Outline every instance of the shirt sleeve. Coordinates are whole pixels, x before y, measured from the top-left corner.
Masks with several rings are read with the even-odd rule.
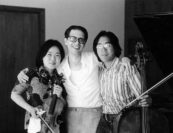
[[[130,63],[130,59],[126,58],[121,60],[123,61],[122,62],[125,67],[125,75],[127,78],[127,82],[129,86],[129,87],[136,97],[140,95],[141,93],[141,78],[139,73],[136,67],[134,66],[136,65],[131,65]]]
[[[96,55],[95,56],[94,52],[91,52],[93,60],[99,67],[101,63],[102,64],[98,59]]]
[[[31,69],[33,68],[29,68],[29,69],[26,74],[29,78],[29,79],[30,80],[25,83],[19,83],[19,81],[17,80],[13,89],[12,88],[12,92],[18,92],[16,93],[21,94],[29,88],[29,85],[31,81],[34,77],[38,77],[37,71],[36,68]]]
[[[15,84],[13,90],[12,88],[12,92],[16,92],[17,94],[21,94],[25,91],[26,91],[29,86],[27,83],[18,83],[18,80]]]

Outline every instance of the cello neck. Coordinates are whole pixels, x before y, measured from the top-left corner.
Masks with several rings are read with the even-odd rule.
[[[148,107],[142,107],[142,112],[141,110],[142,116],[142,120],[141,124],[143,125],[141,125],[142,129],[142,133],[149,133],[150,130],[149,129],[148,114]],[[141,73],[141,81],[142,93],[146,91],[147,90],[146,83],[146,75],[145,68],[145,64],[142,64],[141,67],[140,71]]]
[[[145,71],[146,63],[148,60],[146,50],[145,51],[144,46],[142,42],[137,42],[135,52],[135,56],[137,57],[137,61],[136,64],[139,70],[140,70],[141,80],[141,88],[142,86],[141,90],[143,94],[147,89],[146,84],[146,73]],[[149,129],[148,116],[148,108],[146,107],[142,107],[142,109],[141,113],[142,117],[141,116],[142,120],[141,121],[142,133],[149,133]]]

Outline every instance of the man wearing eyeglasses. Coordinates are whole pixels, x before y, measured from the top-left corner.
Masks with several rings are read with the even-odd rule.
[[[101,108],[102,102],[101,102],[99,86],[98,77],[98,67],[99,63],[97,59],[97,58],[93,52],[83,52],[83,50],[86,44],[88,37],[88,33],[86,29],[84,27],[80,26],[72,25],[66,30],[64,36],[65,34],[64,42],[68,50],[68,54],[61,64],[59,68],[57,68],[58,72],[63,74],[65,78],[64,86],[65,86],[67,93],[67,99],[68,107],[66,115],[67,121],[67,132],[70,133],[96,133],[96,131],[101,115]],[[24,75],[23,71],[21,75],[20,72],[18,76],[19,81],[24,80],[22,75]]]
[[[129,103],[141,94],[141,83],[140,79],[141,79],[138,71],[135,66],[134,66],[130,64],[130,60],[126,57],[120,58],[121,52],[121,48],[119,44],[119,41],[117,37],[113,32],[106,31],[102,31],[95,37],[93,45],[94,54],[95,53],[98,59],[98,60],[102,62],[102,66],[100,69],[99,82],[100,80],[100,92],[103,102],[102,110],[103,108],[103,110],[101,118],[98,126],[97,133],[117,133],[119,128],[122,133],[129,132],[135,133],[140,131],[136,130],[138,131],[135,130],[140,128],[135,128],[132,126],[139,123],[139,120],[138,121],[129,119],[133,121],[126,121],[126,127],[120,129],[119,126],[119,122],[123,108],[125,108],[128,103]],[[150,105],[152,101],[150,97],[147,95],[145,95],[139,99],[135,105],[138,107],[143,106],[141,107],[146,107]],[[138,122],[138,123],[132,123],[134,122]]]
[[[68,54],[64,61],[62,63],[58,71],[63,73],[65,77],[65,85],[67,93],[67,101],[68,105],[67,118],[67,125],[68,133],[95,133],[101,114],[101,102],[99,86],[98,77],[98,63],[99,63],[96,57],[93,52],[83,52],[83,50],[86,44],[88,38],[88,34],[87,30],[83,27],[79,26],[70,26],[65,32],[65,36],[64,40],[65,44],[66,45],[68,50]]]

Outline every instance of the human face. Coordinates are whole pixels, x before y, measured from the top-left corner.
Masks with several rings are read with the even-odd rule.
[[[67,46],[69,54],[70,53],[72,52],[77,53],[81,53],[84,47],[86,40],[85,42],[84,33],[80,30],[71,30],[69,34],[69,37],[67,38],[65,38],[65,45]]]
[[[103,36],[99,38],[98,42],[96,47],[98,55],[102,62],[103,61],[105,63],[113,61],[113,60],[115,57],[115,52],[113,47],[111,43],[109,38],[105,36]]]
[[[43,64],[45,68],[49,71],[51,71],[59,66],[61,59],[60,51],[58,47],[54,46],[52,47],[51,47],[43,58]]]

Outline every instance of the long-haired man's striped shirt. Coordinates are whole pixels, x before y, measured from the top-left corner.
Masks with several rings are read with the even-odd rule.
[[[130,60],[126,58],[123,58],[121,61],[119,58],[115,58],[110,67],[109,68],[101,67],[100,80],[101,90],[101,94],[103,102],[103,113],[110,114],[116,114],[120,112],[125,105],[141,94],[141,85],[139,72],[137,71],[136,67],[130,65]]]

